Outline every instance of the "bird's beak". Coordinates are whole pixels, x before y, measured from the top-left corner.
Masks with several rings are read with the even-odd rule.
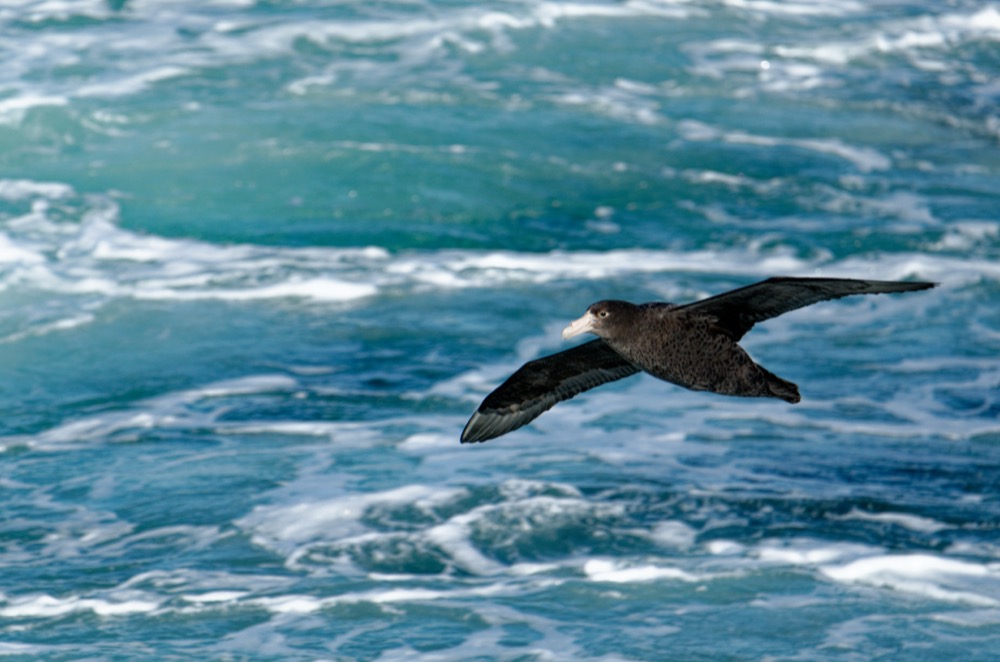
[[[562,330],[562,339],[569,339],[587,332],[592,332],[595,318],[589,311],[581,317],[571,323]]]

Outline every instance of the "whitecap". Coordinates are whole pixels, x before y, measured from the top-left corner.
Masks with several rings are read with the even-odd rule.
[[[621,583],[637,583],[664,580],[674,580],[686,582],[696,582],[704,580],[706,576],[693,574],[679,568],[673,567],[649,565],[629,565],[609,560],[591,559],[584,563],[583,570],[589,579],[598,582]]]
[[[922,51],[946,48],[954,48],[963,43],[980,39],[1000,40],[1000,11],[990,5],[972,13],[943,13],[939,15],[926,15],[878,24],[877,31],[845,41],[835,41],[793,46],[777,45],[774,50],[778,55],[791,58],[804,58],[830,64],[842,65],[852,60],[874,53],[894,53],[899,52],[914,55]]]
[[[160,612],[172,610],[185,611],[193,609],[223,608],[240,604],[251,598],[288,591],[295,582],[293,577],[262,573],[246,573],[202,570],[187,567],[168,570],[159,569],[147,571],[134,576],[118,586],[116,590],[155,596],[161,603]]]
[[[186,601],[198,604],[205,604],[228,603],[235,602],[250,595],[249,591],[229,590],[216,590],[202,593],[192,594],[185,594],[180,597]]]
[[[820,0],[801,0],[790,2],[779,2],[772,0],[723,0],[723,4],[734,8],[750,10],[756,13],[798,16],[842,16],[853,13],[859,13],[865,9],[865,4],[848,0],[839,0],[835,2]]]
[[[133,596],[120,591],[112,598],[87,598],[76,596],[60,598],[45,594],[29,595],[6,599],[4,604],[0,605],[0,615],[9,618],[51,618],[82,611],[89,611],[101,616],[117,616],[148,613],[154,611],[160,606],[160,602],[147,594],[136,592]]]
[[[87,313],[36,325],[23,330],[0,337],[0,344],[15,343],[27,338],[44,336],[53,333],[75,329],[93,322],[95,318],[94,314]],[[0,247],[0,259],[3,259],[2,245]]]
[[[369,507],[377,505],[403,504],[424,509],[432,508],[439,503],[452,499],[465,492],[458,488],[439,488],[423,485],[408,485],[382,492],[342,496],[326,500],[298,501],[290,505],[259,506],[238,522],[242,527],[252,530],[256,542],[265,546],[285,549],[299,544],[317,540],[345,538],[363,533],[368,529],[359,522]]]
[[[0,642],[0,655],[23,656],[27,659],[43,659],[46,657],[52,657],[52,647],[14,642]]]
[[[995,628],[1000,625],[1000,610],[986,608],[984,609],[979,609],[956,611],[951,611],[935,614],[931,616],[933,620],[944,623],[961,627],[972,627],[977,628],[982,627]]]
[[[697,531],[685,522],[678,520],[669,520],[658,523],[649,534],[651,539],[661,546],[681,549],[685,549],[693,546],[697,535]]]
[[[295,57],[303,40],[324,48],[372,44],[393,57],[377,58],[335,58],[285,88],[293,94],[305,94],[312,86],[331,86],[344,75],[353,83],[405,78],[419,71],[422,77],[431,68],[451,70],[454,49],[467,53],[508,52],[518,47],[509,34],[527,30],[554,30],[566,23],[589,20],[626,20],[645,17],[676,19],[703,12],[683,2],[631,0],[621,3],[536,2],[495,6],[453,6],[419,14],[366,11],[364,7],[343,18],[312,17],[304,20],[299,12],[267,17],[233,9],[247,9],[253,2],[214,0],[196,5],[152,2],[130,5],[127,13],[113,12],[108,4],[94,0],[86,3],[36,2],[16,13],[19,22],[69,21],[83,17],[97,27],[82,26],[72,31],[10,30],[7,68],[16,93],[0,101],[0,121],[20,122],[26,110],[39,105],[65,105],[79,98],[102,98],[138,95],[163,82],[208,70],[219,70],[261,61]],[[37,72],[86,61],[91,70],[82,82],[75,77],[39,76]],[[230,13],[221,15],[215,7],[223,7]],[[115,22],[115,30],[104,29],[110,22]]]
[[[425,284],[440,287],[481,287],[494,286],[499,282],[521,282],[544,283],[562,279],[579,279],[594,280],[635,273],[719,273],[731,268],[742,274],[758,275],[802,271],[810,268],[809,262],[782,248],[770,251],[760,251],[751,246],[749,251],[740,249],[730,250],[664,251],[637,249],[625,249],[600,252],[586,251],[554,251],[546,253],[520,253],[509,251],[443,251],[434,255],[404,254],[390,261],[386,268],[388,273],[405,278],[415,284]]]
[[[21,179],[0,179],[0,198],[11,201],[16,201],[28,198],[60,199],[70,197],[76,193],[70,185],[64,183]]]
[[[892,164],[891,159],[872,148],[848,145],[838,139],[803,139],[781,138],[749,134],[741,131],[723,133],[723,140],[727,142],[765,147],[789,146],[835,156],[851,163],[861,172],[870,172],[874,170],[887,170]]]
[[[75,90],[75,95],[81,97],[99,96],[104,97],[123,96],[135,94],[158,82],[183,76],[190,73],[187,68],[176,66],[161,66],[113,80],[108,80],[81,86]]]
[[[934,600],[963,603],[986,607],[999,607],[1000,601],[995,596],[1000,588],[1000,568],[983,564],[918,553],[914,554],[889,554],[863,558],[838,566],[828,565],[820,566],[819,570],[822,575],[839,583],[874,586],[922,596]]]
[[[597,89],[587,89],[581,88],[555,95],[552,99],[559,104],[590,109],[599,114],[623,121],[644,125],[655,125],[663,121],[659,111],[659,103],[656,99],[659,90],[652,86],[619,78],[613,85]]]
[[[348,249],[268,247],[245,244],[218,245],[187,239],[170,239],[131,232],[116,226],[118,207],[107,198],[85,201],[84,219],[79,225],[49,221],[44,208],[6,222],[6,232],[0,231],[0,252],[11,259],[0,274],[0,287],[39,290],[106,300],[118,298],[188,301],[215,300],[249,302],[288,299],[330,304],[360,302],[388,291],[421,291],[427,289],[491,288],[521,282],[540,284],[562,280],[598,280],[633,274],[669,274],[690,273],[762,276],[823,271],[829,275],[854,276],[871,273],[878,266],[877,277],[888,278],[893,275],[956,278],[956,274],[983,275],[988,262],[951,259],[918,253],[867,257],[860,271],[854,261],[830,262],[824,254],[804,258],[788,247],[767,245],[762,239],[739,248],[688,251],[680,250],[618,249],[606,251],[553,251],[545,253],[461,250],[389,252],[379,247]],[[883,204],[886,213],[917,223],[936,223],[922,198],[898,196],[871,203],[873,209]],[[693,175],[740,186],[770,186],[767,182],[757,183],[705,173]],[[878,167],[870,155],[853,155],[860,167]],[[43,189],[35,192],[64,196],[62,189]],[[19,196],[33,190],[16,186],[11,189]],[[823,143],[822,149],[835,149],[832,143]]]
[[[467,506],[462,504],[471,494],[464,488],[412,484],[369,494],[349,494],[323,499],[302,497],[297,489],[290,490],[296,495],[291,503],[259,506],[236,523],[250,534],[252,541],[283,556],[287,567],[300,571],[323,574],[334,568],[340,574],[360,573],[387,581],[409,581],[411,573],[381,570],[383,556],[398,557],[402,548],[403,558],[425,558],[443,566],[442,573],[460,572],[482,578],[496,578],[502,584],[513,581],[549,582],[548,571],[559,566],[535,562],[504,564],[487,551],[491,540],[504,547],[523,537],[523,545],[531,545],[536,536],[546,536],[551,527],[568,526],[593,518],[614,520],[621,516],[621,506],[588,502],[572,486],[542,482],[509,480],[500,484],[496,501]],[[395,522],[399,516],[409,523],[403,528],[371,525],[372,517],[383,522]],[[413,510],[421,514],[414,522]]]
[[[933,251],[970,251],[975,248],[994,246],[1000,233],[1000,223],[990,220],[969,220],[967,221],[952,221],[944,228],[944,232],[940,239],[927,245],[927,249]]]
[[[19,245],[10,239],[7,235],[0,233],[0,262],[4,271],[13,271],[15,266],[36,266],[45,263],[45,257],[38,252],[25,246]]]
[[[246,377],[216,382],[200,387],[171,392],[139,401],[123,408],[70,420],[32,435],[16,435],[0,438],[6,447],[26,445],[33,448],[49,450],[64,449],[70,445],[92,442],[125,441],[144,431],[159,428],[211,428],[224,410],[224,406],[209,408],[199,406],[210,400],[220,400],[243,395],[292,392],[298,388],[298,381],[283,375],[254,375]]]
[[[507,587],[497,584],[467,588],[443,590],[418,587],[379,589],[347,593],[326,597],[317,597],[309,595],[293,594],[271,597],[261,597],[250,600],[246,603],[256,605],[278,614],[308,614],[340,604],[370,603],[376,605],[389,605],[399,603],[438,601],[444,599],[478,598],[496,595],[507,591]]]
[[[745,551],[746,547],[741,543],[729,540],[714,540],[706,543],[706,549],[711,555],[726,556],[741,554]]]
[[[752,551],[752,555],[764,562],[782,565],[796,565],[815,566],[874,553],[876,549],[870,546],[851,543],[829,542],[805,539],[788,541],[766,541],[755,547]]]
[[[70,102],[66,96],[24,93],[18,96],[11,97],[0,100],[0,124],[19,124],[28,110],[38,107],[51,106],[65,106]]]
[[[946,524],[933,519],[906,513],[883,512],[875,513],[863,511],[853,507],[850,512],[836,519],[868,521],[891,524],[922,533],[935,533],[951,527]]]
[[[688,119],[679,122],[676,127],[682,138],[691,141],[720,141],[738,144],[748,144],[760,147],[792,147],[835,156],[851,163],[861,172],[865,173],[877,170],[885,170],[892,166],[892,159],[873,148],[846,144],[841,140],[833,138],[791,138],[753,134],[742,131],[733,131],[711,126],[696,120]]]
[[[35,207],[29,215],[6,220],[7,232],[0,232],[0,257],[6,258],[5,268],[0,271],[0,287],[36,289],[70,295],[95,295],[105,298],[133,298],[139,300],[200,301],[204,300],[247,301],[294,299],[327,303],[347,302],[372,296],[379,292],[379,282],[371,282],[377,267],[389,257],[386,251],[376,247],[331,249],[267,247],[243,244],[219,245],[187,239],[170,239],[131,232],[117,226],[119,208],[110,198],[99,197],[83,200],[82,220],[79,224],[58,223],[48,219],[46,206]],[[8,184],[0,189],[0,193],[17,200],[42,195],[50,198],[71,196],[71,190],[54,184],[29,183],[6,180]]]
[[[398,445],[401,450],[414,450],[439,449],[454,450],[454,436],[452,435],[437,433],[418,433],[409,436]]]

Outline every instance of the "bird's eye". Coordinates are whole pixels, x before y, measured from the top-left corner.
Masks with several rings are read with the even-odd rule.
[[[607,310],[603,310],[599,312],[599,317],[604,318],[606,318],[608,315],[609,314]]]

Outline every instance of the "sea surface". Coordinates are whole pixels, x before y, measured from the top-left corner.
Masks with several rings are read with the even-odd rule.
[[[997,660],[1000,647],[1000,3],[932,0],[3,0],[0,17],[0,660],[704,660]],[[557,406],[529,426],[486,444],[459,445],[460,431],[482,398],[525,361],[566,347],[559,330],[599,298],[688,302],[775,275],[933,280],[936,290],[826,302],[758,325],[742,342],[757,361],[801,387],[801,404],[690,392],[642,375],[605,386]]]

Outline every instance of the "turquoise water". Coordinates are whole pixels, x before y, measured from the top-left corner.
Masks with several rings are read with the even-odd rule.
[[[980,2],[542,1],[17,0],[0,5],[0,493],[0,652],[6,659],[435,660],[994,660],[1000,653],[1000,350],[1000,5]],[[459,446],[460,430],[481,399],[524,361],[563,347],[558,331],[598,298],[689,301],[777,274],[937,280],[935,291],[824,303],[762,324],[743,343],[759,362],[801,388],[801,405],[691,393],[644,376],[611,384],[556,407],[530,426],[483,445]]]

